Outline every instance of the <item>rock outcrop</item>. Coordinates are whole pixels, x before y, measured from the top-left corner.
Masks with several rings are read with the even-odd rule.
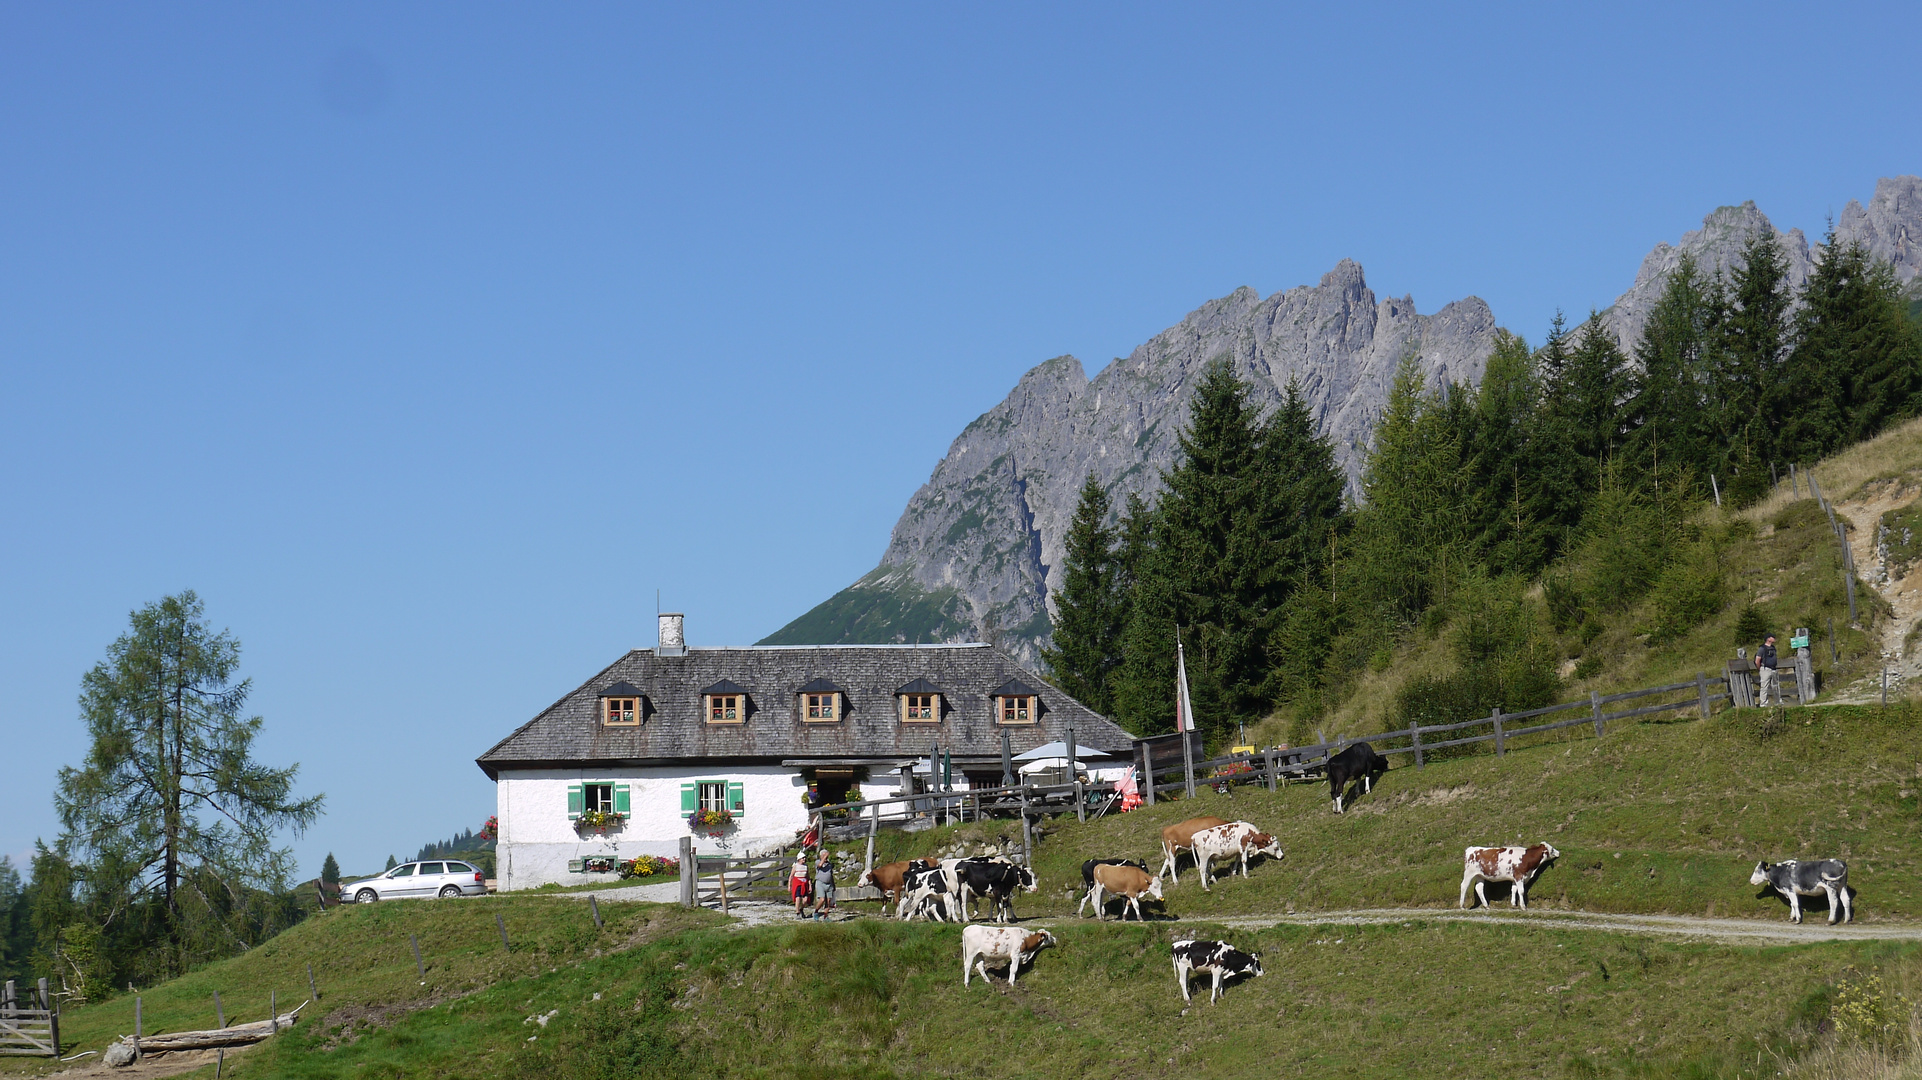
[[[1006,399],[966,427],[900,517],[878,570],[768,638],[766,643],[993,639],[1030,661],[1049,631],[1048,593],[1059,586],[1064,537],[1084,478],[1092,472],[1120,505],[1130,491],[1152,498],[1175,454],[1192,387],[1205,363],[1225,355],[1265,407],[1278,402],[1289,380],[1294,378],[1352,480],[1401,358],[1412,353],[1431,382],[1478,382],[1497,327],[1488,305],[1472,296],[1424,317],[1409,297],[1377,299],[1358,264],[1344,260],[1315,284],[1264,297],[1247,287],[1209,303],[1089,379],[1074,356],[1055,357],[1026,373]]]

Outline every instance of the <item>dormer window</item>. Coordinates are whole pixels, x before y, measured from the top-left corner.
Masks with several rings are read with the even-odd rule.
[[[1003,725],[1032,725],[1038,720],[1039,702],[1037,690],[1017,680],[1011,680],[991,692],[991,699],[994,703],[997,722]]]
[[[897,689],[896,694],[901,704],[900,720],[904,723],[935,723],[940,721],[942,712],[942,693],[939,687],[925,679],[918,679]]]
[[[817,723],[834,722],[842,719],[844,693],[838,686],[825,679],[816,679],[799,689],[801,718],[805,722]]]
[[[600,692],[601,710],[601,722],[607,726],[639,726],[644,717],[644,698],[639,689],[623,681],[607,687]]]
[[[739,724],[745,721],[747,713],[747,695],[744,689],[728,680],[723,680],[702,690],[704,713],[708,724]]]

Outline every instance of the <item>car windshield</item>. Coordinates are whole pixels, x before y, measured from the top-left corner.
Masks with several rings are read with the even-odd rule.
[[[388,874],[389,878],[396,878],[410,876],[414,874],[417,864],[406,864],[396,868]]]

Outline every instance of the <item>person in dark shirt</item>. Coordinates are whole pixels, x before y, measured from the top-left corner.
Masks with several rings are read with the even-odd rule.
[[[819,861],[816,867],[814,880],[816,900],[813,915],[814,919],[818,920],[826,918],[826,913],[832,906],[835,895],[834,866],[829,852],[824,847],[820,853]]]
[[[1776,638],[1772,634],[1767,636],[1756,656],[1756,662],[1760,675],[1760,705],[1767,706],[1773,701],[1777,705],[1781,704],[1777,668],[1777,653],[1775,645]]]

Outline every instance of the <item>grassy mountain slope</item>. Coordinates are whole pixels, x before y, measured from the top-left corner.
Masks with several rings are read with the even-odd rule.
[[[973,635],[959,594],[953,589],[928,591],[915,581],[910,571],[899,567],[881,567],[756,643],[762,645],[829,644],[878,644],[932,642],[970,639]]]
[[[1548,839],[1565,853],[1533,891],[1537,906],[1785,919],[1785,906],[1746,884],[1755,858],[1836,854],[1850,858],[1861,924],[1922,916],[1922,706],[1730,712],[1708,721],[1624,723],[1605,738],[1543,739],[1507,754],[1395,769],[1346,816],[1329,812],[1325,784],[1204,795],[1086,824],[1050,824],[1035,856],[1044,889],[1017,902],[1023,917],[1053,926],[1062,942],[1016,984],[960,986],[957,928],[860,917],[850,923],[722,929],[719,915],[638,904],[603,904],[604,932],[579,901],[535,896],[348,907],[306,922],[247,954],[144,993],[147,1031],[210,1025],[215,989],[233,1017],[258,1017],[272,988],[285,1003],[304,997],[308,962],[326,995],[292,1034],[228,1063],[237,1077],[541,1076],[610,1078],[694,1073],[778,1077],[884,1077],[976,1073],[985,1057],[1007,1076],[1292,1076],[1758,1076],[1814,1038],[1839,980],[1878,970],[1896,992],[1922,988],[1922,952],[1912,945],[1845,943],[1770,948],[1695,943],[1552,926],[1437,924],[1224,930],[1209,918],[1368,906],[1453,907],[1464,844]],[[1121,925],[1072,918],[1079,860],[1090,855],[1152,855],[1160,825],[1198,813],[1249,819],[1280,834],[1287,856],[1202,892],[1189,870],[1158,912],[1181,920]],[[1168,961],[1168,943],[1180,936],[1220,936],[1262,953],[1268,973],[1184,1014]],[[1019,826],[993,822],[884,837],[882,858],[1014,838]],[[84,1050],[132,1029],[132,1000],[126,996],[69,1014],[68,1040]],[[424,986],[414,970],[408,935],[418,935],[428,964]],[[492,920],[502,912],[515,948],[502,951]],[[0,1072],[47,1072],[48,1065],[13,1062]]]

